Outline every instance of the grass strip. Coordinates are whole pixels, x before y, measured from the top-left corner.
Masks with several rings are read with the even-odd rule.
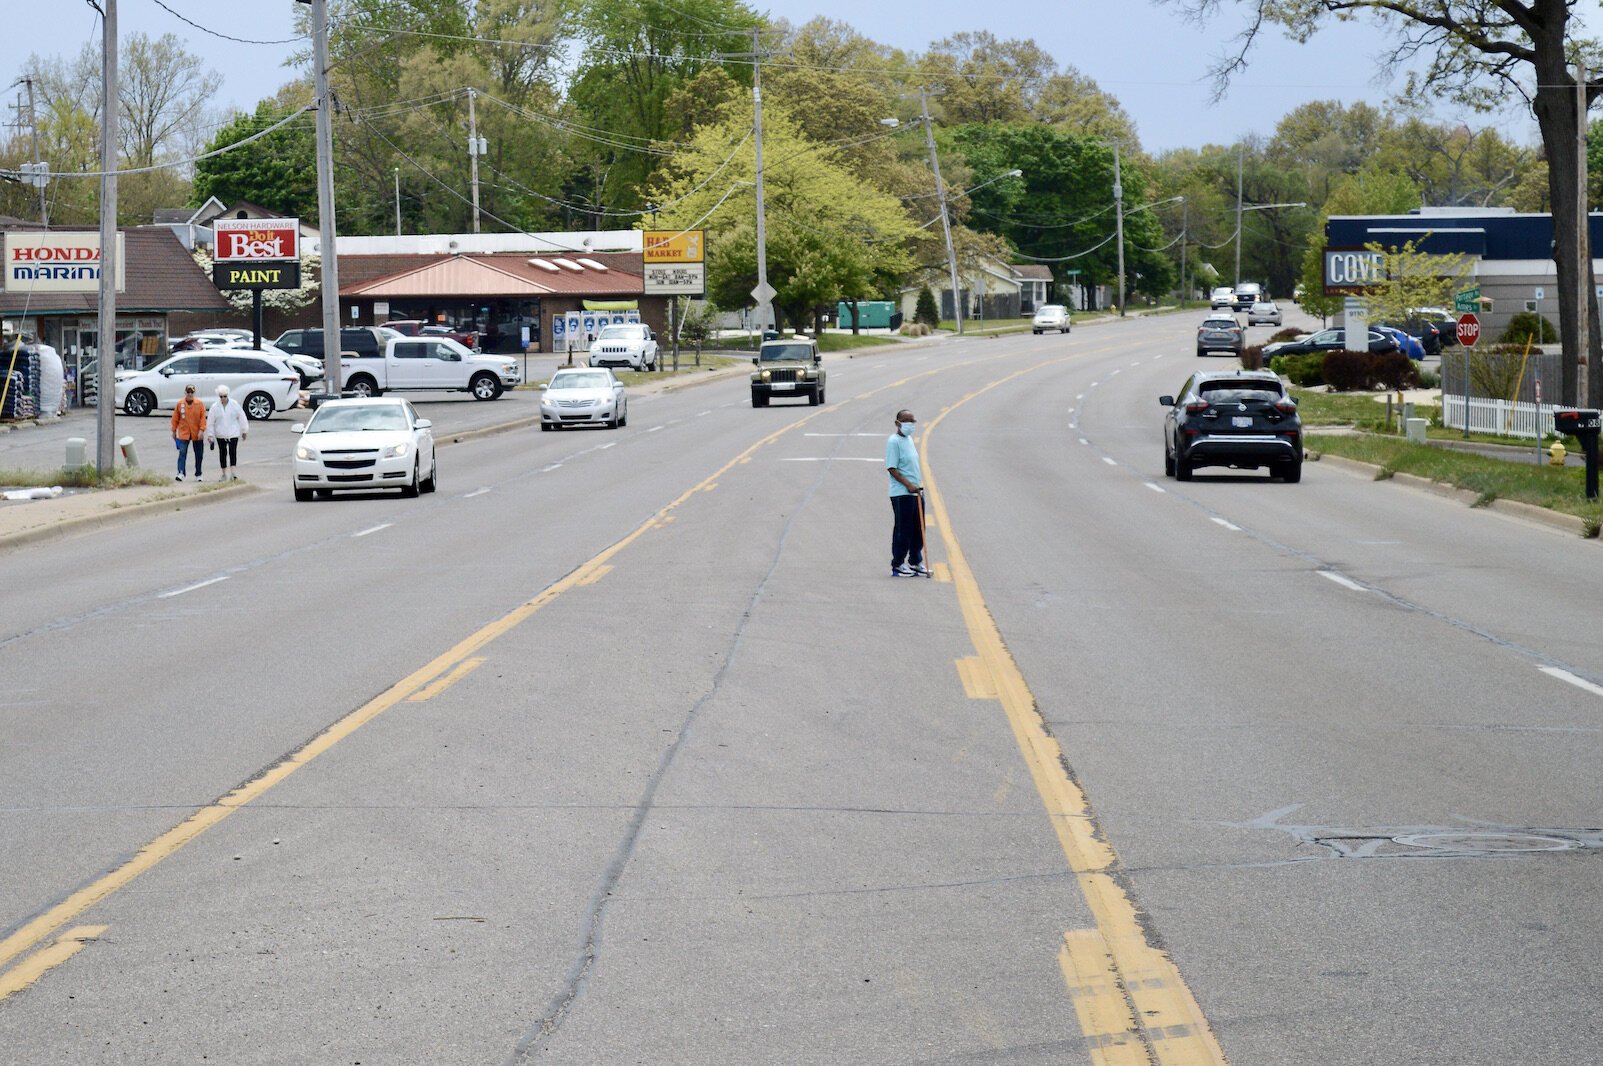
[[[19,468],[0,468],[0,485],[7,488],[48,487],[59,485],[65,487],[107,489],[141,486],[163,485],[169,483],[171,476],[148,468],[117,466],[103,478],[93,466],[75,470],[59,469],[43,471]]]

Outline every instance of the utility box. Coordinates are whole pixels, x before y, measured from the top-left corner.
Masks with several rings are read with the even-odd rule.
[[[1422,444],[1426,442],[1428,423],[1428,419],[1408,417],[1405,420],[1405,434],[1407,442]]]
[[[872,328],[895,329],[901,325],[902,316],[895,303],[890,301],[858,301],[856,308],[860,320],[856,324],[857,328]],[[843,301],[838,303],[837,316],[839,327],[843,329],[853,328],[852,303]]]

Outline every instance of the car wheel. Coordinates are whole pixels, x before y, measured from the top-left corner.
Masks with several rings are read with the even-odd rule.
[[[553,430],[553,425],[554,424],[542,421],[541,426],[541,430],[544,432],[548,432]]]
[[[818,402],[821,406],[827,403],[825,389],[821,387],[818,393]]]
[[[752,399],[752,405],[755,408],[769,406],[769,398],[765,396],[760,396],[753,392]]]
[[[345,389],[360,398],[378,397],[380,393],[375,380],[366,374],[357,374],[345,385]]]
[[[476,400],[492,400],[497,398],[502,394],[503,390],[501,383],[492,373],[482,372],[473,377],[470,383],[470,391]]]
[[[1164,452],[1164,473],[1166,477],[1175,477],[1176,471],[1174,458],[1166,446]]]
[[[409,483],[402,486],[401,496],[408,498],[414,498],[419,495],[421,482],[420,471],[420,461],[415,459],[413,475]]]
[[[293,487],[294,499],[298,502],[310,502],[313,498],[313,490],[305,488]]]
[[[1039,329],[1033,329],[1032,332],[1033,335],[1040,335],[1043,331]]]
[[[1199,358],[1207,356],[1207,349],[1200,347],[1197,350],[1197,355]]]
[[[1178,481],[1187,482],[1192,481],[1193,467],[1192,463],[1185,459],[1176,456],[1174,460],[1175,476]]]
[[[1289,484],[1300,482],[1302,471],[1302,459],[1294,459],[1281,466],[1278,472],[1285,482]]]
[[[818,406],[821,401],[821,395],[816,385],[810,392],[808,398],[810,406]]]
[[[619,426],[627,426],[628,419],[627,412],[627,406],[625,403],[620,410]]]
[[[420,486],[421,493],[434,493],[437,489],[437,456],[434,456],[432,462],[430,476],[422,482]]]
[[[127,414],[137,417],[149,416],[155,406],[155,395],[148,390],[142,388],[133,390],[125,399],[124,409]]]
[[[606,428],[611,429],[617,429],[620,424],[619,416],[615,413],[613,417],[607,420],[605,424]]]
[[[248,395],[243,406],[245,412],[248,419],[256,421],[264,420],[270,417],[275,409],[273,401],[268,393],[257,391]]]
[[[1060,332],[1063,334],[1067,334],[1071,331],[1071,327],[1065,325]]]

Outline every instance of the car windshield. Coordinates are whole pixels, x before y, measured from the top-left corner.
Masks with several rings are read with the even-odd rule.
[[[813,353],[810,344],[770,344],[762,346],[759,358],[763,361],[810,361]]]
[[[1054,315],[1064,313],[1065,307],[1058,305],[1043,305],[1037,313],[1043,315]]]
[[[1266,380],[1228,380],[1205,381],[1198,385],[1198,390],[1202,397],[1212,402],[1235,400],[1279,400],[1283,394],[1280,384]]]
[[[398,405],[387,404],[337,407],[325,406],[318,411],[307,428],[306,433],[382,430],[405,430],[407,426],[406,417]]]
[[[550,390],[605,388],[609,383],[609,375],[602,373],[561,374],[553,378],[549,386]]]
[[[629,340],[638,339],[644,335],[641,327],[635,326],[613,325],[603,329],[599,335],[598,340]]]

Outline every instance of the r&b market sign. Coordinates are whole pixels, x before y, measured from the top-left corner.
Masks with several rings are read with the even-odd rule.
[[[101,273],[101,248],[99,232],[40,232],[10,231],[5,234],[3,289],[10,294],[85,292],[95,292],[99,289]],[[123,233],[117,233],[116,265],[116,291],[125,291],[125,261]]]

